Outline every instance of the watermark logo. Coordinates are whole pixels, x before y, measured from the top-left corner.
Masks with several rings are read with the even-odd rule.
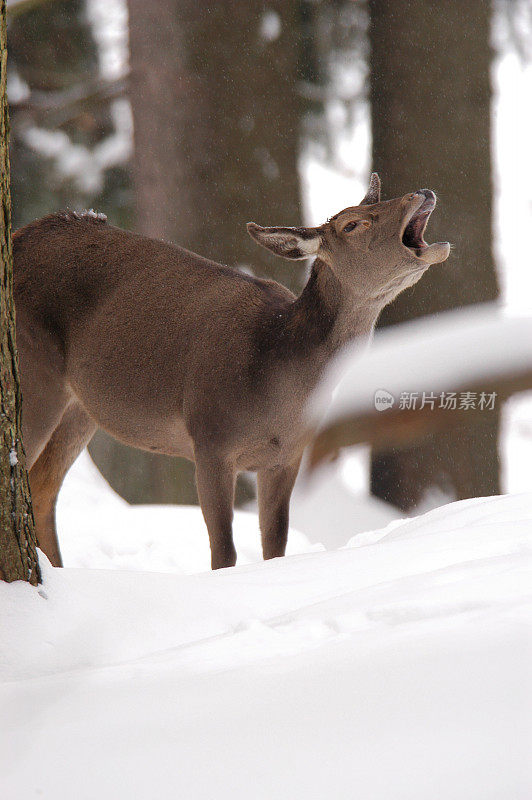
[[[467,411],[473,410],[486,411],[493,411],[496,403],[497,393],[463,391],[465,392],[401,392],[397,405],[398,410],[417,410],[426,409],[433,410],[437,409]],[[384,389],[378,389],[375,393],[374,398],[375,410],[384,411],[393,407],[396,401],[395,395]]]
[[[377,411],[384,411],[388,409],[392,408],[395,402],[395,398],[393,394],[388,391],[383,389],[378,389],[380,390],[376,390],[374,397],[374,404]]]

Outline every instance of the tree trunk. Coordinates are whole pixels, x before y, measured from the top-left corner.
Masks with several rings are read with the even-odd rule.
[[[412,289],[405,292],[383,314],[379,324],[388,325],[460,306],[493,300],[499,295],[492,254],[490,128],[490,4],[483,0],[440,2],[421,0],[396,0],[392,3],[370,0],[371,100],[373,139],[373,168],[381,173],[386,196],[393,197],[424,187],[433,188],[442,199],[429,226],[428,241],[450,240],[456,248],[447,263],[435,267]],[[419,504],[433,487],[460,498],[499,493],[499,465],[497,445],[499,414],[496,410],[488,422],[480,428],[430,436],[417,448],[373,453],[371,474],[372,493],[408,511]]]
[[[296,225],[300,223],[299,181],[297,168],[300,110],[296,91],[298,45],[297,2],[250,0],[200,6],[191,0],[130,0],[131,92],[135,134],[134,177],[137,201],[137,231],[159,238],[170,240],[217,261],[252,269],[256,274],[273,277],[296,290],[302,283],[303,271],[257,247],[248,236],[244,224],[251,220],[266,224]],[[104,474],[127,498],[155,502],[196,502],[191,464],[128,450],[98,437],[91,450]]]
[[[9,121],[6,94],[7,42],[6,33],[6,0],[0,0],[0,144],[1,178],[0,193],[2,208],[0,216],[0,246],[1,250],[0,267],[0,411],[1,429],[0,452],[0,579],[5,581],[24,580],[36,585],[40,579],[29,485],[21,436],[21,396],[15,340],[15,321],[12,289],[13,269],[11,230],[10,176],[8,148]]]

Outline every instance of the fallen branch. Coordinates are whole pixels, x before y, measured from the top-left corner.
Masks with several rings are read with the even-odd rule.
[[[476,308],[452,312],[390,328],[376,335],[373,347],[366,354],[354,345],[339,358],[315,395],[309,419],[312,440],[309,462],[311,468],[346,446],[369,443],[382,450],[410,446],[429,434],[481,423],[492,412],[493,404],[486,403],[486,398],[495,395],[494,401],[499,405],[514,393],[532,389],[532,317],[506,318],[497,306],[487,304]],[[443,401],[454,394],[454,404]],[[479,396],[479,404],[471,400]],[[408,401],[414,395],[417,402]]]
[[[479,424],[492,412],[490,410],[475,408],[461,409],[431,408],[426,406],[418,409],[407,409],[391,408],[384,411],[374,410],[341,417],[328,424],[316,434],[310,449],[309,466],[311,470],[322,462],[335,457],[341,448],[366,443],[370,444],[381,450],[410,446],[424,439],[427,435]],[[495,394],[499,405],[515,393],[532,390],[532,368],[506,377],[494,377],[477,384],[473,383],[451,386],[448,393],[455,392],[458,396],[463,392]]]

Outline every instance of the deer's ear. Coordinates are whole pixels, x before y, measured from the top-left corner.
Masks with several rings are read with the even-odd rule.
[[[371,175],[368,190],[360,205],[367,205],[376,203],[380,202],[381,196],[381,182],[378,174],[374,172]]]
[[[318,252],[321,241],[319,229],[301,227],[297,228],[291,227],[262,227],[250,221],[247,225],[248,234],[258,243],[275,254],[290,259],[302,259],[315,256]]]

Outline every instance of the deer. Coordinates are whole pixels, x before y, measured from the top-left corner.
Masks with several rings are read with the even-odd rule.
[[[278,256],[295,261],[314,258],[306,284],[298,297],[278,282],[259,278],[212,261],[173,244],[155,240],[110,225],[102,213],[63,211],[35,220],[13,234],[14,290],[22,397],[23,431],[38,543],[54,567],[62,564],[55,523],[55,502],[65,474],[99,426],[125,444],[157,453],[183,457],[195,463],[198,497],[209,536],[212,569],[233,567],[237,559],[232,533],[234,489],[238,472],[256,471],[259,520],[263,559],[284,556],[287,542],[290,498],[309,436],[303,409],[329,363],[349,340],[369,341],[382,309],[419,280],[431,265],[447,260],[450,243],[425,243],[424,230],[437,201],[433,190],[422,189],[391,200],[381,201],[381,181],[374,172],[361,204],[344,209],[318,227],[263,227],[251,221],[246,227],[253,240]]]

